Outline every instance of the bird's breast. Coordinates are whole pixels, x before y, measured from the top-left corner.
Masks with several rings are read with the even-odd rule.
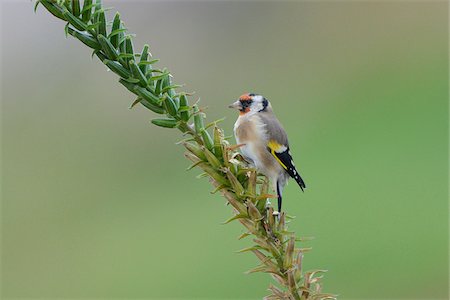
[[[237,144],[244,144],[240,148],[241,152],[245,158],[255,165],[256,168],[264,174],[270,177],[280,172],[280,167],[276,161],[267,149],[267,145],[268,141],[266,127],[258,116],[242,117],[241,115],[235,123],[234,131],[236,138]]]
[[[267,142],[267,136],[266,129],[264,123],[262,123],[260,118],[256,115],[251,115],[249,116],[245,115],[239,117],[236,122],[234,127],[234,131],[236,139],[239,144],[256,143],[261,143],[263,144]]]

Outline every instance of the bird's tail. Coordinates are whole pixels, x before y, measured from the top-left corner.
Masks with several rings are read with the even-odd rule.
[[[301,177],[297,172],[295,176],[294,177],[294,178],[300,187],[303,192],[306,187],[305,183]]]

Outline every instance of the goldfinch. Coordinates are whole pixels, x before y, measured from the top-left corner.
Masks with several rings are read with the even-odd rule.
[[[240,150],[244,158],[251,164],[261,173],[269,178],[273,189],[277,193],[278,201],[278,213],[281,213],[282,199],[282,191],[287,182],[290,177],[294,178],[302,190],[306,188],[305,183],[296,169],[289,148],[287,134],[273,112],[270,102],[261,95],[250,93],[242,95],[236,102],[232,103],[229,107],[239,110],[239,116],[234,126],[234,132],[237,144],[241,144]]]

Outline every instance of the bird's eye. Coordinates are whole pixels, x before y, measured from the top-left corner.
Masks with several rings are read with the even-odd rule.
[[[250,106],[251,106],[252,100],[240,100],[243,110],[244,109]]]

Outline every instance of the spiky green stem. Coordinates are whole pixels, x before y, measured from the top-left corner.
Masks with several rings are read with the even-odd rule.
[[[321,293],[319,281],[321,277],[314,275],[326,271],[322,270],[303,272],[302,267],[303,254],[308,248],[295,248],[296,236],[287,230],[287,215],[283,212],[278,218],[273,215],[273,207],[265,203],[267,199],[275,196],[268,194],[268,180],[257,175],[236,152],[238,147],[232,146],[225,140],[223,130],[217,127],[217,122],[213,123],[213,137],[203,123],[205,115],[196,104],[189,106],[188,94],[175,91],[179,86],[172,84],[169,72],[153,67],[157,61],[151,57],[147,44],[139,54],[134,52],[132,38],[120,19],[120,15],[116,13],[110,27],[101,1],[84,0],[82,8],[78,0],[38,0],[35,7],[41,4],[54,16],[66,22],[66,33],[76,38],[93,50],[93,52],[108,68],[119,76],[119,82],[137,97],[131,107],[139,103],[150,110],[166,117],[151,120],[153,124],[166,128],[177,128],[188,138],[182,143],[186,149],[185,156],[193,163],[192,167],[198,167],[208,175],[216,191],[220,191],[233,209],[233,216],[226,223],[237,220],[245,227],[247,232],[241,235],[238,239],[253,236],[254,246],[244,249],[238,252],[253,252],[262,263],[247,273],[264,272],[272,275],[279,287],[272,285],[268,288],[271,293],[264,299],[335,299],[334,295]]]

